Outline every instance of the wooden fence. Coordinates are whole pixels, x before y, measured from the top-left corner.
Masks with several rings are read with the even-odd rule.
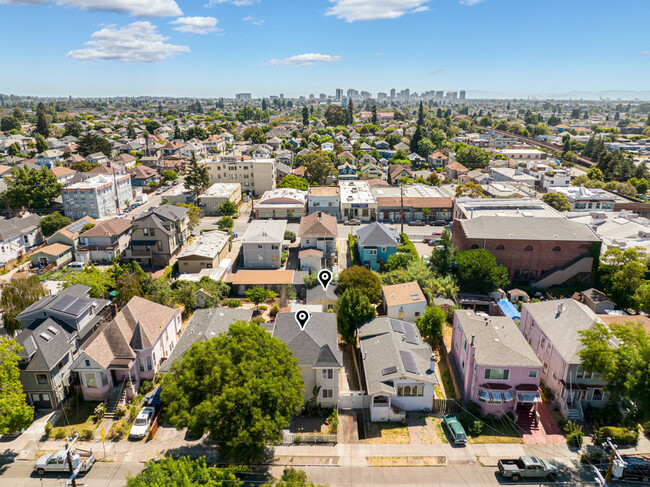
[[[436,417],[441,417],[446,414],[453,413],[459,413],[462,409],[460,400],[454,399],[433,399],[432,411],[432,415]]]

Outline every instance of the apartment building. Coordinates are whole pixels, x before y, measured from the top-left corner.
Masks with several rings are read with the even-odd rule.
[[[119,209],[123,208],[129,204],[133,199],[131,183],[131,178],[129,174],[125,174],[117,176],[98,175],[63,188],[62,197],[65,215],[74,220],[87,216],[99,219],[117,213]]]
[[[240,183],[242,193],[249,192],[256,196],[261,195],[266,192],[275,188],[276,176],[275,159],[265,158],[252,158],[245,156],[224,155],[217,160],[206,161],[205,164],[208,169],[211,184],[220,183]]]
[[[369,222],[375,220],[377,216],[377,201],[367,181],[342,181],[339,183],[340,193],[340,204],[341,218],[345,220],[350,219],[358,219],[364,222]]]

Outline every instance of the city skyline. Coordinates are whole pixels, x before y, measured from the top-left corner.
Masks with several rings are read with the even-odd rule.
[[[569,2],[517,2],[513,0],[457,0],[434,1],[412,0],[317,0],[298,10],[291,2],[262,0],[212,0],[208,2],[123,0],[0,0],[0,38],[9,46],[20,46],[5,52],[5,66],[13,66],[12,76],[4,79],[0,91],[22,95],[51,96],[177,96],[200,97],[231,96],[239,92],[252,92],[255,98],[283,92],[287,97],[332,92],[345,86],[376,93],[400,86],[419,92],[431,90],[455,91],[466,90],[468,98],[578,97],[650,98],[645,81],[650,78],[650,47],[642,15],[611,16],[609,3],[599,0]],[[630,0],[626,12],[644,12],[645,0]],[[589,26],[589,32],[576,27],[576,21]],[[618,32],[614,38],[601,32]]]

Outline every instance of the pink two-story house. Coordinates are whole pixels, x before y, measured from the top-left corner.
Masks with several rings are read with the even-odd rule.
[[[124,389],[126,397],[130,398],[137,394],[140,381],[153,379],[162,362],[169,357],[177,343],[181,332],[181,311],[158,304],[136,296],[110,321],[99,327],[96,331],[80,348],[80,352],[71,369],[79,374],[84,400],[95,401],[106,401],[113,391],[119,392]]]
[[[499,417],[511,412],[518,418],[529,418],[535,422],[536,403],[539,397],[539,387],[542,365],[519,331],[517,326],[511,318],[498,316],[481,316],[470,310],[455,310],[454,315],[452,341],[452,355],[462,380],[461,386],[464,402],[473,401],[480,405],[484,415],[491,414]]]

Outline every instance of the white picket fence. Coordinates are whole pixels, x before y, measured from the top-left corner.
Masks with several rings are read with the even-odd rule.
[[[336,444],[338,440],[337,434],[309,433],[292,433],[286,430],[283,433],[283,442],[285,445],[290,444],[318,444],[325,443]]]

